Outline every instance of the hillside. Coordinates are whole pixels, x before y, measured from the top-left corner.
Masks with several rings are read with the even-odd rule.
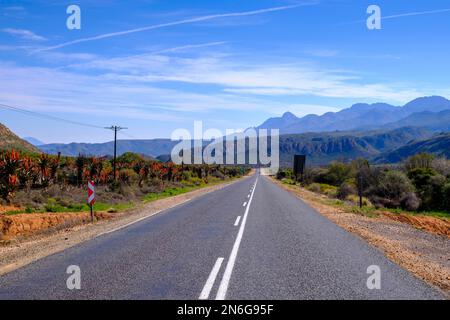
[[[280,135],[280,163],[285,166],[290,166],[294,154],[306,154],[308,158],[308,163],[312,165],[322,165],[334,160],[348,161],[361,157],[371,159],[383,153],[400,147],[413,140],[422,140],[432,135],[429,131],[418,128],[401,128],[392,130],[354,131],[311,133],[284,135]],[[132,152],[157,158],[163,161],[167,161],[173,147],[177,142],[166,139],[157,139],[153,140],[118,140],[118,155],[128,152]],[[62,144],[54,144],[39,146],[42,151],[52,154],[61,153],[68,156],[75,156],[79,154],[99,156],[111,155],[113,151],[113,142],[93,144],[80,143]]]
[[[46,153],[52,154],[56,154],[59,152],[66,156],[77,156],[80,154],[94,156],[103,156],[112,155],[114,150],[114,146],[113,142],[107,142],[105,143],[81,143],[59,144],[50,144],[39,146],[40,150]],[[117,153],[120,155],[126,152],[131,152],[146,155],[155,158],[160,155],[165,154],[170,154],[173,147],[177,142],[169,139],[153,139],[151,140],[119,140],[117,146]]]
[[[420,153],[429,153],[433,154],[437,156],[444,157],[450,159],[450,133],[445,133],[436,135],[430,138],[419,141],[414,141],[407,144],[394,150],[385,153],[379,156],[374,159],[374,163],[396,163],[401,161],[413,155]]]
[[[387,125],[391,128],[397,128],[407,126],[421,126],[420,121],[406,120],[403,124],[401,121],[412,115],[417,115],[426,112],[433,114],[450,110],[450,101],[442,97],[436,96],[419,98],[414,100],[401,107],[382,103],[369,104],[359,103],[338,112],[329,112],[320,116],[311,114],[301,118],[299,118],[289,112],[285,113],[282,117],[271,118],[267,120],[257,128],[269,129],[276,128],[280,129],[280,134],[293,134],[309,132],[324,132],[374,129],[383,128]],[[429,127],[440,129],[442,125],[436,124],[430,119]]]
[[[2,124],[0,124],[0,150],[9,150],[14,149],[18,151],[24,152],[41,153],[36,147],[24,140],[20,138],[5,126]]]
[[[426,111],[422,112],[414,113],[407,117],[396,122],[392,123],[386,125],[385,128],[398,128],[408,126],[420,127],[425,128],[429,130],[436,131],[450,131],[450,110],[443,110],[445,111],[435,112]]]
[[[291,166],[294,154],[303,154],[307,155],[309,165],[324,165],[334,160],[338,160],[346,162],[361,157],[369,159],[376,157],[385,152],[398,148],[411,141],[425,139],[431,135],[428,131],[417,128],[403,128],[390,131],[352,132],[312,133],[280,136],[280,164],[283,166]]]

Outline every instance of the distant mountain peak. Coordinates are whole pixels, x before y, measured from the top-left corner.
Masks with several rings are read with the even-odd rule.
[[[22,139],[26,141],[35,146],[38,146],[46,144],[40,140],[33,137],[23,137]]]
[[[409,113],[429,111],[434,112],[439,112],[445,110],[450,109],[450,101],[444,97],[438,96],[430,96],[426,97],[420,97],[413,100],[407,103],[404,107]]]
[[[325,132],[355,130],[366,130],[378,128],[382,128],[389,124],[396,124],[412,115],[425,112],[438,113],[446,110],[450,110],[450,101],[444,97],[438,96],[416,98],[403,106],[396,106],[379,102],[370,104],[366,103],[357,103],[348,108],[335,112],[328,112],[319,116],[315,115],[309,115],[299,118],[290,112],[286,112],[280,117],[272,117],[256,128],[265,129],[279,129],[281,134],[292,134],[310,132]],[[443,128],[440,121],[438,127],[428,123],[427,128],[434,130]],[[420,122],[411,123],[408,125],[421,127]]]
[[[285,112],[282,116],[283,119],[297,119],[297,115],[296,117],[292,112],[286,111],[288,112]]]

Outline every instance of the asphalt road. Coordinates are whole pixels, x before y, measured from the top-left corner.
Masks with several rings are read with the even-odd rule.
[[[208,194],[112,233],[106,234],[41,260],[0,277],[0,299],[362,299],[438,299],[443,297],[440,293],[387,259],[384,255],[355,236],[345,231],[317,213],[300,200],[271,182],[265,177],[254,175],[215,192]],[[66,272],[69,265],[79,266],[81,273],[81,290],[68,290],[66,282],[69,276]],[[369,276],[367,268],[373,265],[379,266],[381,289],[368,289],[366,282]]]

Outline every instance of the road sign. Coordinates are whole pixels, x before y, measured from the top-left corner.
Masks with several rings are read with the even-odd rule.
[[[305,167],[306,157],[305,155],[294,155],[294,164],[293,169],[294,175],[297,180],[298,176],[299,175],[301,175],[303,177]]]
[[[93,181],[88,181],[88,203],[90,207],[91,221],[94,222],[94,215],[93,206],[95,202],[95,186]]]
[[[88,203],[89,205],[93,205],[95,202],[95,186],[93,181],[88,181]]]

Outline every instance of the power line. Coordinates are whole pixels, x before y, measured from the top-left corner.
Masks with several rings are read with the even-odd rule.
[[[116,166],[117,144],[117,132],[122,130],[129,129],[127,128],[114,125],[110,127],[104,127],[76,121],[69,120],[45,114],[32,111],[17,107],[12,106],[5,104],[0,103],[0,108],[24,114],[51,120],[56,121],[87,127],[99,129],[106,129],[114,131],[114,159],[113,164],[114,176],[114,180],[116,180]]]
[[[127,137],[135,140],[139,140],[140,139],[130,134],[123,132],[119,133]]]
[[[70,120],[37,112],[28,110],[21,108],[8,105],[0,103],[0,108],[24,114],[42,118],[61,122],[87,127],[100,129],[104,129],[104,127],[86,123]]]

